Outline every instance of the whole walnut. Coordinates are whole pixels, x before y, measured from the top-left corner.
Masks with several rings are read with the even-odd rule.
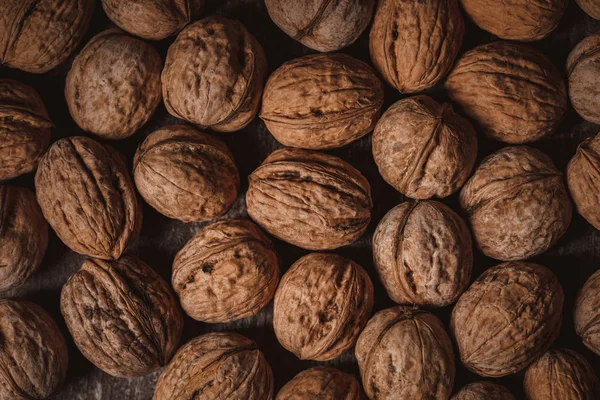
[[[600,80],[600,32],[587,37],[578,44],[571,52],[568,57],[566,66],[567,70],[569,89],[569,95],[572,105],[580,116],[585,119],[596,124],[600,124],[600,85],[597,84]]]
[[[371,219],[372,202],[369,183],[359,171],[338,157],[312,151],[286,148],[274,151],[249,177],[249,186],[246,196],[247,209],[251,218],[275,237],[308,250],[334,249],[354,242],[364,233]]]
[[[556,277],[549,269],[537,264],[521,262],[507,262],[491,268],[484,272],[460,298],[453,310],[450,327],[456,341],[462,363],[470,370],[482,376],[499,377],[518,372],[540,356],[549,348],[560,333],[564,297],[562,288]]]
[[[330,367],[320,366],[303,371],[295,376],[292,380],[282,387],[276,397],[276,400],[360,400],[364,399],[361,387],[357,380],[351,375]]]
[[[567,181],[570,192],[578,212],[592,225],[596,228],[600,230],[600,132],[594,136],[587,138],[579,145],[576,153],[568,164],[567,171]]]
[[[323,253],[311,253],[297,260],[283,276],[275,296],[273,318],[273,326],[277,337],[281,345],[302,360],[326,361],[334,359],[353,346],[368,320],[374,302],[372,282],[364,269],[356,263],[337,254]]]
[[[431,313],[403,306],[397,306],[380,311],[370,320],[358,339],[355,351],[365,392],[370,399],[384,400],[415,399],[445,400],[449,398],[454,384],[455,372],[454,355],[451,342],[440,320]]]
[[[591,17],[597,20],[600,20],[600,3],[596,0],[576,0],[577,4]]]
[[[67,374],[68,360],[68,351],[66,341],[55,322],[46,311],[37,305],[27,301],[19,300],[1,299],[0,304],[0,335],[2,342],[0,349],[0,398],[14,400],[47,399],[57,393],[63,385]]]
[[[197,337],[181,347],[159,378],[155,389],[154,400],[220,399],[237,400],[272,400],[274,391],[273,374],[271,369],[255,342],[238,333],[210,333]]]
[[[137,200],[134,187],[121,155],[111,148],[104,146],[89,138],[77,136],[62,139],[54,143],[40,161],[35,178],[35,183],[37,199],[45,218],[61,240],[75,252],[93,257],[104,259],[118,259],[125,250],[137,237],[141,228],[142,213]]]
[[[422,95],[403,99],[395,103],[383,114],[374,131],[372,141],[372,148],[374,159],[382,176],[387,182],[404,195],[415,199],[441,198],[449,196],[463,186],[469,176],[474,165],[477,154],[477,141],[476,132],[468,120],[454,113],[450,104],[439,104],[428,96]]]
[[[143,198],[155,209],[166,216],[186,222],[212,220],[226,213],[236,201],[240,183],[238,171],[232,154],[221,140],[186,125],[176,125],[163,127],[150,134],[138,148],[134,160],[133,173],[137,188]]]
[[[42,100],[34,89],[17,81],[6,79],[0,79],[0,181],[11,179],[34,170],[37,166],[39,160],[49,144],[52,130],[54,126],[49,117]]]
[[[387,82],[402,93],[411,93],[423,91],[435,86],[449,73],[461,47],[464,31],[464,22],[457,0],[404,1],[388,0],[379,0],[373,25],[370,32],[369,48],[372,61],[375,67]]]
[[[267,10],[273,22],[289,36],[310,48],[322,52],[335,51],[345,47],[355,42],[365,29],[371,20],[375,0],[307,0],[303,1],[291,0],[264,0]]]
[[[0,62],[8,67],[15,68],[34,73],[45,73],[62,63],[79,44],[89,25],[94,8],[95,0],[1,0],[0,6]]]
[[[267,72],[267,63],[262,47],[240,22],[222,17],[211,17],[193,23],[184,29],[169,48],[162,75],[162,89],[165,106],[170,114],[202,127],[221,132],[230,132],[242,129],[250,123],[257,114],[264,82]]]
[[[162,59],[153,47],[141,40],[128,35],[121,30],[113,28],[102,32],[92,38],[75,59],[66,79],[65,95],[70,113],[75,122],[84,130],[106,139],[121,139],[131,136],[148,121],[158,106],[161,98],[160,74],[162,67]]]
[[[446,306],[456,301],[460,295],[469,285],[471,276],[473,257],[471,235],[465,223],[457,214],[444,204],[434,201],[404,202],[390,210],[381,220],[373,236],[374,265],[390,298],[397,303],[436,307]]]
[[[461,207],[468,215],[475,241],[482,252],[489,257],[505,261],[526,259],[542,253],[554,245],[566,231],[570,223],[572,214],[571,203],[563,182],[563,176],[556,168],[549,157],[540,151],[529,147],[520,146],[503,148],[484,159],[461,191],[460,196]]]
[[[362,137],[371,131],[377,122],[383,102],[383,85],[372,69],[366,63],[344,54],[313,54],[286,62],[271,74],[265,87],[260,118],[264,121],[267,128],[279,142],[287,146],[311,149],[329,149],[343,146]]]
[[[451,400],[515,400],[515,398],[511,392],[503,386],[498,384],[486,381],[472,383],[465,386],[453,396],[452,395]]]
[[[61,294],[61,312],[76,345],[86,358],[103,371],[116,377],[136,377],[148,374],[167,364],[177,349],[183,328],[183,319],[175,297],[168,285],[158,274],[138,258],[126,255],[115,261],[105,261],[97,259],[86,259],[79,270],[64,285]]]
[[[465,53],[457,62],[445,84],[449,97],[461,107],[462,111],[474,121],[478,129],[490,138],[508,143],[523,143],[535,141],[552,133],[561,121],[568,105],[565,86],[557,69],[543,54],[529,46],[513,43],[499,41],[479,46]]]
[[[583,287],[579,292],[576,298],[574,309],[574,320],[576,333],[582,338],[584,345],[595,353],[600,355],[600,271],[596,271],[585,283]]]
[[[254,315],[270,302],[275,293],[280,275],[277,255],[270,239],[251,221],[242,219],[228,219],[211,224],[203,228],[177,253],[173,265],[172,284],[186,313],[196,320],[212,323],[224,323]]]

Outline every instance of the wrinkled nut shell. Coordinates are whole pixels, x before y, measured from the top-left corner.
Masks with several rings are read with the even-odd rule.
[[[586,139],[579,146],[576,153],[569,163],[567,169],[567,181],[570,192],[578,212],[592,225],[596,228],[600,230],[600,134]]]
[[[94,259],[85,260],[79,271],[74,274],[63,287],[61,295],[61,311],[70,332],[78,348],[89,361],[108,374],[119,377],[134,377],[146,375],[157,370],[168,362],[177,349],[183,328],[183,319],[175,298],[166,282],[148,266],[136,257],[125,256],[116,261],[110,262]]]
[[[578,294],[575,302],[574,311],[575,332],[582,338],[584,345],[595,353],[600,355],[600,271],[597,271],[588,279]]]
[[[265,88],[260,116],[267,128],[279,142],[287,146],[311,149],[329,149],[343,146],[362,137],[371,131],[377,121],[383,102],[383,85],[375,73],[366,63],[344,54],[337,53],[308,55],[285,63],[271,74]]]
[[[486,381],[476,382],[467,385],[452,397],[451,400],[516,400],[512,393],[507,389],[501,385]]]
[[[587,37],[578,44],[570,53],[566,63],[568,79],[570,100],[578,114],[585,119],[596,124],[600,124],[600,85],[597,84],[600,80],[600,32]]]
[[[576,0],[577,4],[591,17],[597,20],[600,20],[600,3],[596,0]]]
[[[209,333],[196,338],[181,347],[171,362],[158,379],[154,395],[154,400],[186,400],[194,398],[203,399],[216,399],[220,398],[234,400],[272,400],[274,388],[272,371],[255,342],[235,333]]]
[[[277,395],[276,400],[313,400],[317,399],[322,400],[360,400],[364,399],[360,385],[356,379],[351,375],[329,367],[314,367],[298,374],[281,389]]]

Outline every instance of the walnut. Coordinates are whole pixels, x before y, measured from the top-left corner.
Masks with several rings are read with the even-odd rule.
[[[440,320],[431,313],[403,306],[396,306],[378,312],[368,323],[359,338],[355,350],[365,391],[369,398],[381,400],[415,399],[447,400],[451,394],[455,376],[454,356],[451,342]]]
[[[576,3],[591,17],[597,20],[600,20],[600,3],[596,0],[576,0]]]
[[[370,22],[375,0],[340,0],[336,1],[322,0],[303,1],[289,0],[266,0],[265,4],[268,12],[274,23],[288,35],[311,49],[324,52],[339,50],[355,42]]]
[[[596,228],[600,230],[600,132],[594,136],[587,138],[579,145],[576,153],[568,164],[567,171],[567,181],[570,192],[578,212],[592,225]]]
[[[484,159],[460,193],[460,204],[464,211],[468,214],[476,243],[485,255],[503,261],[526,259],[542,253],[555,244],[558,239],[566,232],[571,220],[571,204],[563,182],[563,176],[555,167],[549,157],[540,151],[529,147],[521,146],[503,148]]]
[[[22,300],[1,299],[0,304],[0,337],[2,341],[0,348],[0,398],[16,400],[47,399],[54,395],[62,386],[67,375],[68,359],[68,351],[66,342],[55,321],[38,305]]]
[[[221,132],[237,131],[248,125],[256,116],[267,71],[267,63],[262,47],[240,22],[222,17],[210,17],[187,26],[178,36],[169,49],[162,74],[162,88],[165,105],[169,113],[199,126]]]
[[[406,1],[380,0],[378,5],[370,35],[370,53],[373,64],[387,82],[402,93],[420,92],[435,86],[449,73],[461,47],[464,31],[464,22],[457,0]]]
[[[64,61],[79,44],[89,25],[96,0],[2,0],[0,6],[0,62],[7,66],[34,73],[45,73]]]
[[[445,306],[455,302],[470,283],[473,257],[471,236],[465,222],[447,206],[435,201],[402,203],[390,210],[379,223],[373,238],[374,265],[388,294],[392,300],[398,303],[437,307]]]
[[[364,397],[359,383],[352,375],[342,372],[334,368],[321,366],[309,369],[302,372],[297,375],[282,388],[277,395],[276,400],[312,400],[316,399],[323,400],[362,400]]]
[[[109,29],[93,37],[75,59],[66,79],[65,95],[70,113],[75,122],[84,130],[106,139],[121,139],[131,136],[148,121],[158,106],[161,98],[160,74],[162,67],[162,61],[156,50],[144,41],[130,36],[118,29]]]
[[[282,346],[302,360],[310,360],[325,361],[334,359],[353,346],[369,317],[373,304],[373,286],[369,277],[363,268],[354,262],[335,254],[325,253],[311,253],[297,260],[283,276],[275,295],[273,321],[275,333]]]
[[[566,66],[567,70],[569,89],[569,96],[574,107],[578,114],[585,119],[596,124],[600,124],[600,87],[598,83],[600,80],[600,32],[587,37],[578,44],[571,52],[568,57]]]
[[[372,202],[369,183],[360,172],[344,161],[337,157],[312,151],[293,149],[281,149],[273,152],[249,177],[249,186],[246,196],[247,209],[250,217],[275,237],[308,250],[318,250],[333,249],[350,244],[359,238],[365,231],[371,219]]]
[[[444,198],[461,188],[469,176],[474,165],[477,153],[477,141],[476,132],[468,120],[454,113],[451,105],[447,103],[440,105],[428,96],[421,95],[397,101],[383,114],[373,133],[372,146],[373,155],[380,173],[387,182],[403,194],[411,198],[424,199],[435,197]]]
[[[372,69],[366,63],[341,53],[335,54],[313,54],[286,62],[271,74],[265,87],[260,118],[264,121],[267,128],[279,142],[287,146],[311,149],[329,149],[343,146],[362,137],[371,131],[377,122],[383,102],[383,85]]]
[[[135,377],[145,375],[155,371],[168,362],[177,349],[183,328],[183,319],[175,297],[168,285],[157,273],[136,257],[124,256],[118,260],[109,262],[96,259],[87,259],[82,266],[65,284],[61,293],[61,311],[70,332],[77,346],[84,356],[99,368],[110,375],[121,377]]]
[[[541,53],[529,46],[507,42],[495,42],[479,46],[465,53],[457,62],[445,84],[449,97],[458,104],[484,134],[493,139],[509,143],[523,143],[535,141],[552,133],[561,121],[566,110],[567,103],[565,86],[558,71],[550,61]]]
[[[164,215],[187,222],[212,220],[226,213],[236,200],[240,183],[238,171],[233,156],[225,144],[220,140],[186,125],[176,125],[161,128],[149,135],[139,147],[134,158],[133,174],[138,191],[151,206]]]
[[[197,320],[211,323],[228,322],[254,315],[270,302],[275,293],[280,275],[277,255],[270,239],[251,221],[242,219],[231,219],[220,221],[206,226],[197,234],[177,253],[173,265],[172,284],[180,299],[181,305],[188,315]]]
[[[515,400],[515,398],[511,392],[503,386],[498,384],[486,381],[472,383],[465,386],[452,397],[451,400]]]
[[[460,298],[453,310],[450,327],[456,341],[462,363],[470,370],[482,376],[499,377],[520,371],[546,351],[558,336],[560,332],[564,297],[562,288],[555,275],[548,269],[540,265],[522,262],[507,262],[491,268],[484,272]]]
[[[102,259],[117,259],[137,237],[140,229],[142,216],[133,185],[126,168],[121,155],[114,150],[86,137],[68,137],[55,142],[41,159],[35,178],[35,185],[38,202],[46,219],[62,241],[75,252]]]
[[[254,341],[235,333],[210,333],[195,338],[181,348],[159,378],[156,387],[154,395],[154,400],[210,399],[249,400],[272,400],[274,388],[272,370]]]
[[[581,337],[585,346],[600,356],[600,276],[600,271],[597,271],[588,279],[578,294],[576,298],[574,309],[574,314],[575,330],[577,335]]]

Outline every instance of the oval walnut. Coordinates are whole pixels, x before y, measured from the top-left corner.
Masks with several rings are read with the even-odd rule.
[[[596,0],[576,0],[577,4],[591,17],[597,20],[600,20],[600,3]]]
[[[576,153],[570,161],[567,168],[567,181],[570,192],[578,212],[595,228],[600,230],[600,133],[586,139],[579,145]]]
[[[314,367],[298,374],[290,381],[283,386],[277,395],[276,400],[312,400],[316,399],[323,400],[360,400],[364,399],[361,387],[357,380],[351,375],[330,367]]]
[[[600,88],[598,84],[600,80],[600,32],[589,36],[580,42],[576,46],[569,55],[566,64],[569,88],[569,95],[572,105],[580,116],[586,120],[600,125]]]
[[[600,355],[600,271],[597,271],[591,275],[577,295],[574,308],[574,316],[575,330],[578,336],[580,336],[584,345],[596,354]]]
[[[451,400],[516,400],[512,393],[507,389],[504,386],[487,381],[481,381],[472,383],[465,386],[452,397]]]

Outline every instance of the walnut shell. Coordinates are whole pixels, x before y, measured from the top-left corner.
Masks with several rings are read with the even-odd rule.
[[[393,104],[381,117],[373,133],[372,146],[373,155],[381,175],[387,182],[404,195],[415,199],[441,198],[449,196],[463,186],[469,176],[474,165],[477,154],[477,139],[475,130],[468,120],[454,113],[450,104],[439,104],[428,96],[421,95],[403,99]]]
[[[465,53],[457,62],[445,84],[449,97],[460,106],[466,115],[470,117],[484,134],[493,139],[509,143],[523,143],[535,141],[553,132],[561,122],[567,106],[566,90],[559,72],[543,54],[529,46],[507,42],[494,42],[479,46]]]
[[[380,311],[373,316],[359,337],[355,350],[365,391],[369,398],[381,400],[416,399],[444,400],[448,399],[452,391],[455,375],[454,355],[451,342],[440,320],[431,313],[403,306],[397,306]]]
[[[235,333],[210,333],[195,338],[180,348],[178,352],[159,378],[155,389],[154,400],[185,400],[194,398],[203,399],[254,400],[272,400],[274,388],[272,370],[254,341]]]
[[[262,47],[240,22],[222,17],[211,17],[196,22],[186,27],[169,48],[162,75],[162,88],[165,106],[170,114],[200,126],[221,132],[230,132],[242,129],[252,121],[257,113],[267,71],[267,63]]]
[[[270,302],[275,293],[280,275],[277,255],[270,239],[251,221],[242,219],[229,219],[210,224],[201,230],[177,253],[173,265],[172,284],[186,313],[196,320],[212,323],[224,323],[254,315]]]
[[[597,135],[587,138],[579,145],[576,153],[568,164],[567,171],[567,181],[570,192],[578,212],[592,225],[596,228],[600,230],[600,132]]]
[[[596,0],[576,0],[576,3],[591,17],[597,20],[600,20],[600,3]]]
[[[325,253],[311,253],[297,260],[283,276],[275,295],[273,321],[275,333],[281,345],[302,360],[310,360],[325,361],[335,359],[354,345],[359,334],[367,322],[374,302],[372,282],[363,268],[355,262],[335,254]]]
[[[526,259],[542,253],[554,245],[566,231],[571,221],[571,204],[563,181],[563,177],[547,155],[538,150],[524,146],[503,148],[484,159],[460,193],[460,204],[469,217],[475,241],[482,252],[489,257],[504,261]]]
[[[75,122],[84,130],[106,139],[121,139],[131,136],[148,121],[158,106],[161,98],[160,74],[162,67],[162,59],[153,47],[141,40],[130,36],[118,29],[110,29],[100,33],[91,39],[74,61],[66,79],[65,95],[70,113]]]
[[[251,218],[275,237],[308,250],[318,250],[333,249],[350,244],[359,238],[365,231],[371,219],[372,202],[369,183],[360,172],[346,162],[337,157],[312,151],[293,149],[281,149],[273,152],[249,177],[249,186],[246,196],[247,209]]]
[[[133,174],[137,188],[143,198],[155,209],[166,216],[186,222],[211,220],[223,215],[229,210],[236,200],[240,183],[238,171],[233,156],[225,144],[220,140],[186,125],[176,125],[163,127],[150,134],[139,147],[134,158]]]
[[[0,337],[2,341],[0,348],[0,398],[14,400],[48,399],[63,386],[67,373],[68,361],[68,351],[66,341],[55,322],[46,311],[37,305],[27,301],[3,299],[0,302]]]
[[[558,336],[560,332],[564,297],[562,288],[556,277],[549,269],[537,264],[521,262],[507,262],[491,268],[484,272],[460,298],[453,310],[450,327],[456,341],[462,363],[470,370],[482,376],[499,377],[520,371],[546,351]]]
[[[276,397],[276,400],[360,400],[364,399],[363,393],[359,383],[352,375],[342,372],[335,368],[320,366],[303,371],[295,376],[292,380],[282,387]]]
[[[64,61],[79,44],[89,25],[94,8],[95,0],[2,0],[0,4],[0,57],[0,62],[8,67],[15,68],[34,73],[45,73]]]
[[[516,400],[512,393],[507,389],[504,386],[487,381],[481,381],[472,383],[465,386],[450,399],[453,400]]]
[[[583,287],[579,292],[576,299],[574,309],[575,332],[582,338],[584,345],[595,353],[600,355],[600,271],[596,271],[585,283]]]
[[[449,73],[461,47],[464,31],[464,22],[457,0],[405,1],[379,0],[370,34],[369,46],[372,62],[387,83],[403,93],[419,92],[434,87]]]
[[[108,374],[119,377],[134,377],[146,375],[157,370],[168,362],[177,349],[183,328],[183,318],[175,297],[168,285],[157,273],[136,257],[126,255],[116,261],[109,262],[96,259],[86,259],[80,269],[64,285],[61,294],[61,311],[70,332],[78,348],[89,361]]]
[[[567,70],[569,89],[569,95],[572,105],[580,116],[585,119],[596,124],[600,124],[600,85],[597,84],[600,80],[600,32],[587,37],[579,43],[571,52],[568,57],[566,66]]]
[[[37,200],[47,221],[62,241],[75,252],[102,259],[117,259],[137,237],[141,226],[142,215],[132,182],[120,154],[114,150],[86,137],[68,137],[55,142],[41,159],[35,178]]]

